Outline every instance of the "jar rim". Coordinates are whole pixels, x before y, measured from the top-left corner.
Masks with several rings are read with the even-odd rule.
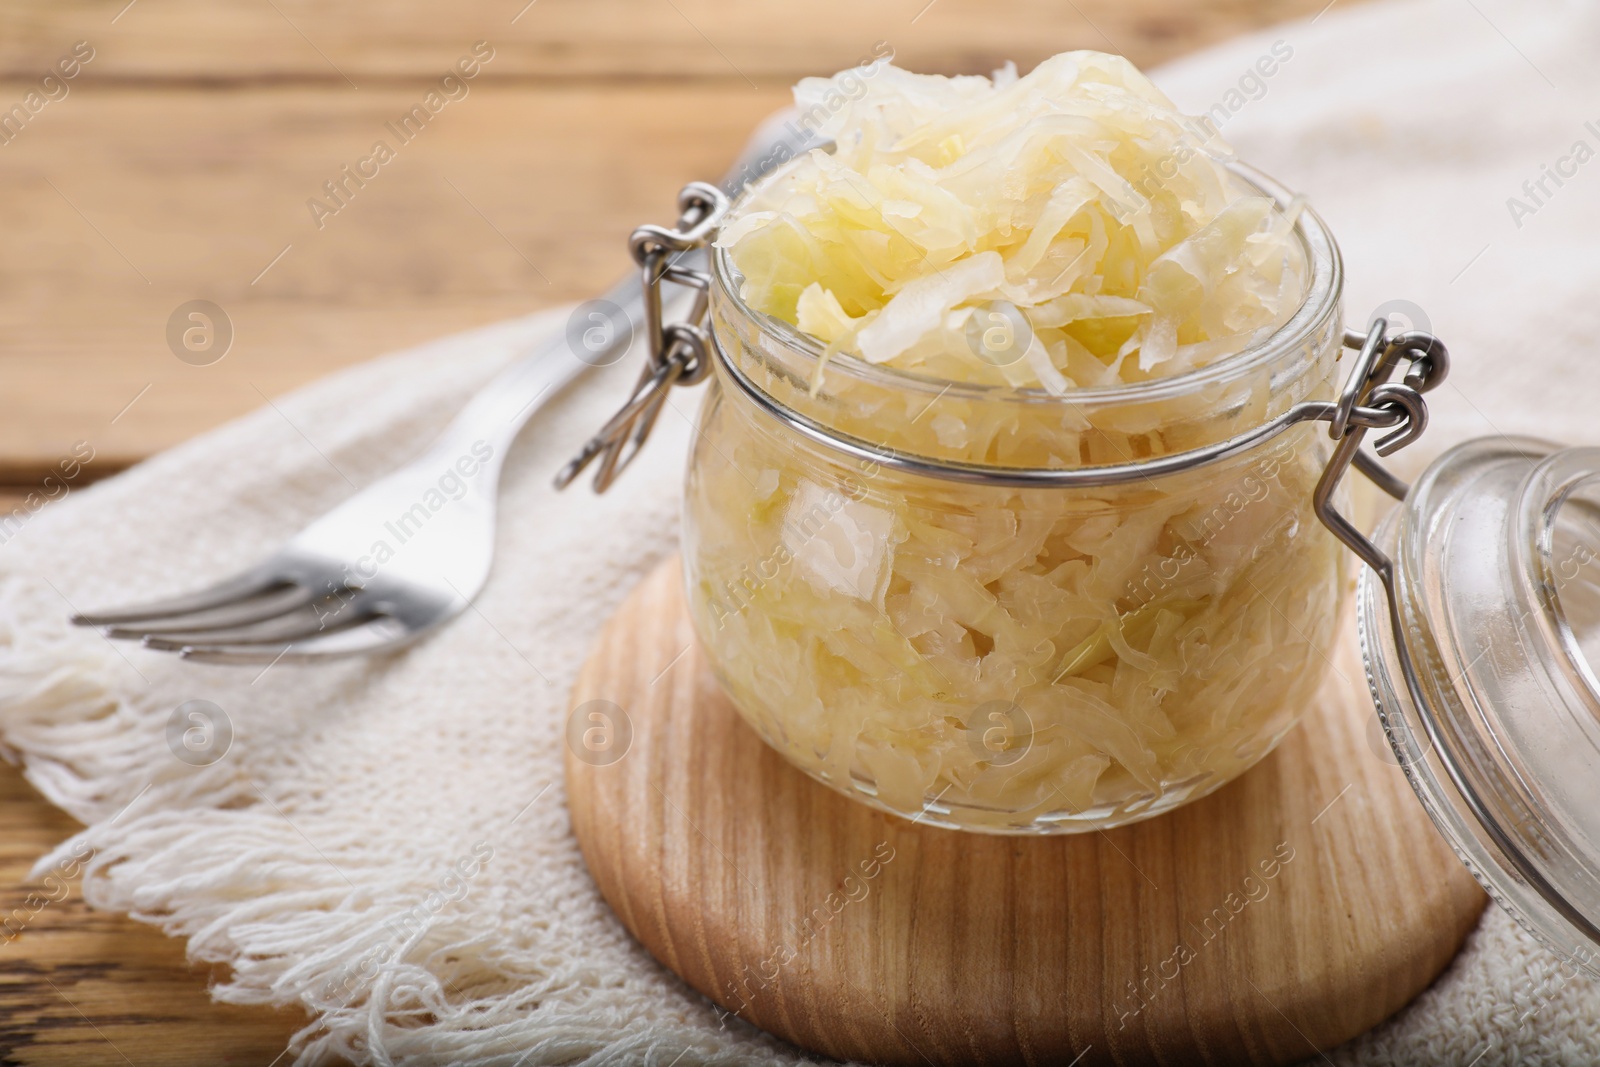
[[[1298,309],[1268,337],[1240,351],[1184,373],[1133,383],[1076,387],[1061,395],[1036,387],[1025,388],[948,380],[865,360],[843,351],[828,358],[828,373],[839,373],[882,387],[985,402],[1104,407],[1164,400],[1245,378],[1304,344],[1338,314],[1343,285],[1342,257],[1330,229],[1309,204],[1303,205],[1293,230],[1302,245],[1310,277]],[[751,306],[741,297],[738,271],[727,248],[718,244],[709,249],[713,282],[741,316],[791,349],[814,361],[822,359],[825,345],[796,326]],[[1258,169],[1235,160],[1224,164],[1231,173],[1284,208],[1291,203],[1295,192]],[[741,198],[751,196],[752,185]]]

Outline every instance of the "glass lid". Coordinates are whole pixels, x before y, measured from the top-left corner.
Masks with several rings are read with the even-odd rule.
[[[1574,966],[1600,976],[1600,596],[1600,448],[1564,448],[1538,439],[1498,437],[1459,445],[1435,461],[1377,533],[1375,548],[1393,564],[1362,571],[1358,610],[1362,647],[1374,700],[1397,757],[1431,817],[1491,896],[1552,950]]]

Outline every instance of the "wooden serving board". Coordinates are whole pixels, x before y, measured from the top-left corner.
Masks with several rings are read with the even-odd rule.
[[[591,872],[621,921],[655,957],[728,1011],[796,1044],[837,1058],[899,1064],[1286,1063],[1349,1039],[1402,1008],[1450,962],[1486,900],[1427,819],[1372,723],[1352,627],[1316,707],[1271,757],[1220,792],[1159,818],[1112,831],[1050,838],[997,837],[943,830],[882,814],[831,790],[790,766],[739,719],[708,668],[685,612],[679,562],[672,559],[641,584],[605,628],[574,687],[573,708],[598,699],[617,705],[601,759],[579,741],[585,717],[570,728],[567,767],[573,824]]]

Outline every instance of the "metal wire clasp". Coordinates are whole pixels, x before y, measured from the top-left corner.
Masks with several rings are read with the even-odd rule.
[[[715,186],[695,181],[679,193],[680,218],[674,228],[651,225],[639,226],[630,237],[630,252],[642,271],[644,333],[649,347],[649,358],[628,401],[556,476],[556,488],[565,489],[592,462],[599,458],[593,490],[603,493],[638,454],[648,436],[673,385],[691,386],[699,383],[710,373],[709,339],[705,326],[711,280],[709,273],[682,264],[682,256],[704,247],[713,239],[730,204],[726,195]],[[684,322],[664,322],[662,284],[669,281],[696,290],[694,301]]]
[[[1393,568],[1388,558],[1332,505],[1337,487],[1352,464],[1390,496],[1403,501],[1410,487],[1360,447],[1369,429],[1391,428],[1375,445],[1377,456],[1388,456],[1416,440],[1427,427],[1427,410],[1422,395],[1441,384],[1449,372],[1449,356],[1444,344],[1430,334],[1412,331],[1389,337],[1387,320],[1375,319],[1366,334],[1346,330],[1344,346],[1361,352],[1328,419],[1330,436],[1338,443],[1312,495],[1315,513],[1334,535],[1383,577]],[[1399,383],[1389,381],[1402,359],[1408,361],[1405,376]]]

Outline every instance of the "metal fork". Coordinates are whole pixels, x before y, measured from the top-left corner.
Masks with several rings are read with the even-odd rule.
[[[619,349],[644,332],[644,311],[639,278],[635,276],[613,288],[604,298],[627,314],[632,330],[613,329],[605,342],[575,352],[567,330],[511,365],[474,396],[421,458],[371,485],[303,529],[266,560],[211,587],[173,599],[75,615],[73,624],[101,628],[108,637],[140,640],[147,646],[203,662],[237,664],[301,663],[388,650],[407,644],[462,612],[486,583],[493,557],[497,490],[503,461],[520,430],[544,402],[585,371],[620,359]],[[792,109],[776,113],[758,128],[723,184],[733,193],[772,164],[816,144],[809,132],[794,125]],[[379,542],[391,550],[374,554]]]

